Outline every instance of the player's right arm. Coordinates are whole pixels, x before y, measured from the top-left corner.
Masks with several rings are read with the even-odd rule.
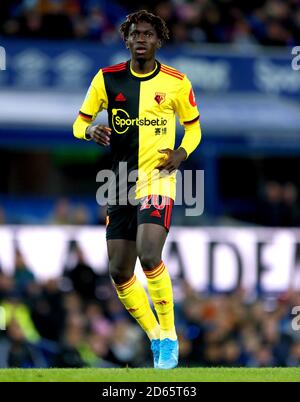
[[[108,100],[105,88],[102,70],[100,70],[96,75],[93,80],[86,95],[85,99],[80,109],[80,111],[73,125],[73,133],[76,138],[90,140],[94,140],[98,144],[104,146],[108,146],[110,143],[111,128],[99,124],[93,126],[92,123],[96,118],[98,113],[107,108],[108,104]]]

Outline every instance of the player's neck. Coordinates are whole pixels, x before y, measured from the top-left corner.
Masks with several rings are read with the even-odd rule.
[[[131,59],[131,67],[134,72],[138,74],[147,74],[151,72],[155,69],[156,65],[156,63],[155,59],[149,60],[150,61],[142,60],[137,60]]]

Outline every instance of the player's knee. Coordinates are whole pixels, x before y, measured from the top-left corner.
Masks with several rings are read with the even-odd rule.
[[[139,257],[141,265],[143,268],[144,269],[149,270],[153,269],[159,265],[161,261],[161,260],[160,256],[156,255],[158,254],[152,251],[154,250],[146,250],[142,252]]]
[[[131,278],[133,274],[134,273],[129,270],[123,268],[125,267],[119,265],[119,264],[110,263],[109,265],[109,269],[110,275],[114,282],[114,283],[119,285],[122,284],[126,282]]]

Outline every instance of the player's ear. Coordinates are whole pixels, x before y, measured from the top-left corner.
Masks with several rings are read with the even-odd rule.
[[[129,48],[128,39],[125,39],[125,45],[128,50]]]
[[[161,39],[158,39],[157,46],[156,45],[157,49],[160,49],[162,47],[162,43]]]

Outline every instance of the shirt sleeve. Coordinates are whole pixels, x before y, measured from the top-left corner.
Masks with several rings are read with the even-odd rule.
[[[95,76],[87,92],[86,96],[82,105],[79,113],[82,118],[88,121],[92,122],[97,116],[97,114],[108,107],[108,99],[106,91],[105,86],[102,70],[100,70]]]
[[[73,133],[76,138],[82,139],[86,139],[86,130],[89,125],[94,121],[97,116],[97,114],[108,107],[108,99],[105,87],[102,70],[100,70],[95,76],[88,90],[85,98],[78,115],[73,125]]]
[[[90,126],[90,122],[84,118],[79,114],[73,125],[73,134],[76,138],[90,140],[90,138],[87,138],[86,135],[86,131],[89,126]]]
[[[178,92],[178,95],[175,101],[175,109],[179,119],[181,125],[186,124],[193,123],[199,119],[199,113],[197,105],[191,83],[185,75],[182,83]]]
[[[184,127],[185,129],[185,133],[182,141],[180,147],[184,148],[187,154],[187,157],[197,148],[201,140],[201,134],[202,136],[199,120],[195,122],[190,124],[186,124]]]

